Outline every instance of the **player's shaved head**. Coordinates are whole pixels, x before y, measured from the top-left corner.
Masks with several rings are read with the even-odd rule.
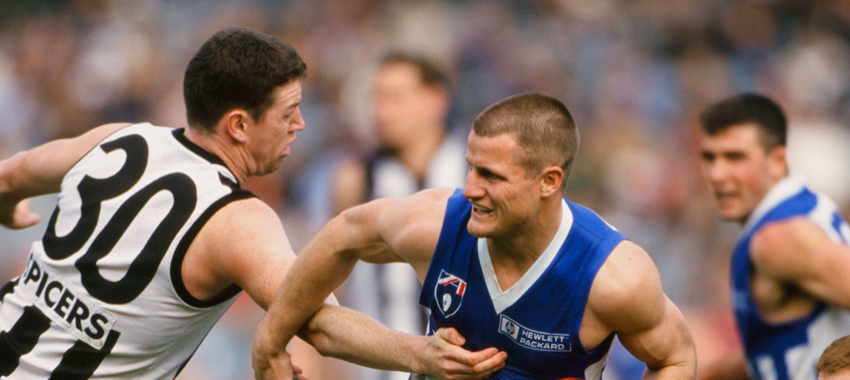
[[[535,175],[547,166],[557,166],[563,169],[565,178],[561,186],[566,186],[574,159],[579,147],[579,134],[575,123],[569,111],[563,103],[551,96],[541,93],[524,93],[509,97],[492,105],[483,111],[475,120],[472,128],[475,134],[484,137],[491,137],[507,133],[513,135],[520,148],[518,158],[527,171],[529,175]]]

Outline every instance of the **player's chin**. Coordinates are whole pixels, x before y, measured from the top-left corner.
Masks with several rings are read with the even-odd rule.
[[[479,224],[470,219],[468,223],[467,228],[468,232],[473,236],[479,238],[485,237],[484,235],[484,231],[485,231]]]
[[[740,222],[744,218],[742,213],[735,209],[720,209],[720,219],[724,221],[731,222]]]
[[[493,236],[494,229],[486,223],[474,220],[475,219],[471,218],[467,225],[467,229],[469,233],[473,236],[477,238],[485,238]]]

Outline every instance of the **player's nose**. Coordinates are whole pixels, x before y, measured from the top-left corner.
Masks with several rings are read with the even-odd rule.
[[[479,179],[475,172],[471,170],[467,176],[466,184],[464,190],[464,197],[468,199],[477,199],[483,197],[485,193],[484,189],[480,185]]]
[[[305,129],[306,125],[301,113],[300,108],[299,108],[294,111],[293,117],[290,128],[291,131],[300,131]]]

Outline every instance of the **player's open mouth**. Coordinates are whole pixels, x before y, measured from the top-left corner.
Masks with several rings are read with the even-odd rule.
[[[481,206],[475,205],[473,203],[473,208],[477,213],[486,214],[492,212],[492,210]]]
[[[731,199],[735,197],[737,193],[725,191],[716,191],[715,193],[715,197],[718,201],[722,201]]]

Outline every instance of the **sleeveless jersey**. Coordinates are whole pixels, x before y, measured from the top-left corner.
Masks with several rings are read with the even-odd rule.
[[[508,354],[506,367],[493,375],[490,379],[513,380],[600,379],[614,335],[612,334],[592,350],[585,349],[579,338],[579,330],[592,283],[599,269],[612,250],[625,238],[591,210],[567,201],[562,201],[563,216],[559,230],[549,246],[521,279],[505,292],[500,289],[491,262],[486,239],[478,239],[469,234],[466,226],[471,214],[471,204],[462,196],[462,190],[457,190],[449,200],[439,241],[421,291],[420,303],[431,309],[430,334],[442,327],[455,327],[466,340],[465,349],[476,351],[495,346]]]
[[[181,267],[185,253],[199,231],[214,213],[230,202],[253,195],[240,189],[234,176],[220,159],[186,139],[181,128],[176,130],[138,123],[114,133],[78,161],[64,177],[56,208],[42,240],[33,243],[25,272],[0,290],[0,379],[172,379],[189,359],[208,332],[241,291],[235,284],[212,300],[202,301],[191,296],[183,285]]]
[[[813,193],[797,180],[789,177],[776,184],[755,209],[745,226],[743,234],[735,248],[732,259],[732,282],[734,309],[751,374],[758,380],[815,380],[817,376],[815,365],[822,352],[835,339],[850,334],[850,312],[821,302],[806,316],[794,321],[778,324],[767,323],[761,316],[751,293],[751,275],[753,268],[750,256],[750,243],[754,234],[767,224],[794,218],[806,218],[820,227],[832,240],[846,244],[850,236],[850,227],[840,215],[835,203],[822,194]]]

